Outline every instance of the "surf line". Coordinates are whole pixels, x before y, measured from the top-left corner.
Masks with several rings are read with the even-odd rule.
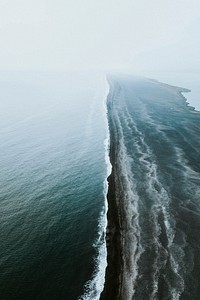
[[[105,129],[105,133],[104,146],[105,156],[106,176],[105,176],[103,192],[104,198],[104,205],[99,219],[98,226],[98,235],[96,240],[93,245],[96,250],[97,248],[97,256],[95,260],[95,270],[93,275],[91,279],[85,284],[84,289],[84,294],[78,300],[99,300],[101,294],[103,290],[105,281],[105,275],[107,264],[107,251],[106,240],[107,220],[108,204],[107,199],[108,189],[109,182],[108,184],[108,179],[112,171],[112,166],[110,160],[109,152],[110,146],[110,138],[108,118],[107,101],[109,96],[110,90],[109,84],[108,83],[106,75],[104,78],[105,92],[103,99],[103,112]]]

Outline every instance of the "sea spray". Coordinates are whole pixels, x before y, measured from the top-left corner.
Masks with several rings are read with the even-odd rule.
[[[106,237],[107,219],[107,215],[108,205],[107,201],[108,183],[107,178],[111,173],[112,167],[109,156],[110,140],[109,128],[107,114],[107,99],[109,92],[109,87],[106,76],[104,80],[105,82],[105,94],[103,104],[104,123],[105,125],[106,135],[104,141],[105,156],[106,172],[106,177],[104,181],[104,188],[103,193],[105,202],[99,219],[98,226],[98,236],[96,240],[93,245],[97,252],[97,256],[95,260],[95,270],[92,279],[87,282],[84,287],[84,294],[78,300],[98,300],[102,291],[104,286],[105,276],[105,272],[107,264],[107,253],[106,242],[105,235]]]

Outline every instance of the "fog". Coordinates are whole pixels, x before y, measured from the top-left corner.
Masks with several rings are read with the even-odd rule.
[[[189,69],[199,65],[199,43],[198,39],[200,28],[200,0],[168,0],[164,1],[156,0],[58,0],[0,0],[0,70],[45,70],[94,69],[114,69],[126,68],[140,70],[149,68],[164,69]]]

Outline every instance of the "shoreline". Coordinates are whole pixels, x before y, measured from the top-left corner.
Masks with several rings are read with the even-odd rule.
[[[103,141],[105,153],[106,174],[103,186],[104,204],[99,219],[99,229],[97,238],[94,243],[94,247],[97,252],[97,256],[95,259],[95,269],[93,274],[91,280],[87,281],[84,287],[84,293],[77,300],[88,300],[92,299],[94,300],[98,300],[100,296],[103,289],[104,285],[105,272],[107,264],[107,248],[105,239],[105,235],[108,221],[107,216],[108,204],[107,200],[108,186],[108,178],[111,173],[112,167],[110,161],[109,151],[110,141],[110,137],[108,121],[107,114],[107,100],[109,93],[109,86],[106,76],[103,79],[105,86],[105,90],[104,99],[102,105],[103,114],[104,118],[104,123],[106,131],[104,142]]]
[[[123,246],[121,226],[122,221],[123,217],[121,212],[122,208],[119,204],[119,200],[117,195],[120,191],[117,188],[117,184],[118,180],[116,159],[117,147],[118,143],[117,142],[118,138],[115,133],[114,122],[112,115],[112,103],[107,103],[107,113],[109,129],[110,137],[110,148],[109,153],[110,161],[112,168],[111,174],[107,177],[108,184],[108,188],[107,199],[108,203],[107,218],[106,241],[107,253],[107,265],[106,269],[105,278],[104,288],[100,296],[100,300],[116,299],[121,299],[120,297],[122,285],[123,263]],[[112,87],[110,84],[110,91],[107,100],[108,102],[112,96]]]
[[[107,264],[105,276],[105,281],[104,288],[100,296],[100,300],[113,299],[119,299],[121,283],[122,261],[123,260],[122,255],[122,245],[120,225],[119,209],[116,197],[116,170],[114,161],[115,161],[115,151],[113,140],[110,144],[110,159],[112,166],[112,171],[108,178],[108,185],[109,187],[107,195],[108,207],[107,215],[108,223],[106,231],[107,260]]]

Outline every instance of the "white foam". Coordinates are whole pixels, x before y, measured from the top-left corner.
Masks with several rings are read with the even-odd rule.
[[[124,201],[123,205],[125,206],[126,214],[127,227],[124,236],[125,249],[126,253],[124,256],[125,269],[124,272],[124,283],[126,283],[126,286],[124,286],[124,291],[126,299],[129,300],[133,299],[135,292],[135,282],[138,276],[138,262],[141,255],[143,251],[140,240],[141,239],[140,234],[139,218],[138,205],[139,198],[136,191],[133,179],[133,174],[131,170],[131,166],[132,158],[128,156],[127,150],[125,144],[122,127],[119,116],[118,111],[115,111],[115,119],[117,122],[119,138],[119,154],[120,172],[123,182],[125,194],[124,195]],[[128,261],[126,264],[126,257]],[[121,95],[120,100],[123,96]]]
[[[162,212],[164,219],[164,223],[168,240],[168,246],[170,250],[174,246],[173,244],[175,233],[174,228],[175,226],[174,221],[171,217],[169,213],[169,205],[171,201],[170,197],[160,181],[159,182],[158,175],[157,165],[153,158],[153,154],[151,150],[145,141],[143,133],[139,131],[127,108],[124,108],[121,114],[124,121],[128,130],[132,133],[133,131],[136,133],[137,139],[134,136],[134,146],[136,150],[139,155],[139,161],[142,163],[146,170],[145,174],[148,183],[147,190],[149,197],[153,196],[155,203],[152,207],[151,213],[154,220],[154,228],[155,232],[154,234],[155,238],[154,242],[157,248],[157,254],[158,256],[154,263],[155,272],[153,275],[153,290],[151,296],[152,300],[156,297],[158,290],[158,284],[159,272],[161,268],[160,264],[159,253],[166,251],[160,243],[159,237],[161,232],[161,229],[158,220],[158,213]],[[179,299],[180,296],[184,289],[184,283],[183,279],[180,274],[180,266],[178,261],[176,261],[171,250],[169,252],[171,265],[173,270],[176,275],[177,280],[179,288],[173,290],[172,297],[175,300]],[[155,130],[160,130],[159,125],[155,124],[152,121],[151,124],[155,126]],[[167,262],[167,252],[166,254],[166,260],[163,261],[163,265]],[[151,117],[147,119],[151,122]]]
[[[103,289],[105,280],[105,272],[107,264],[107,252],[105,236],[106,236],[107,220],[107,213],[108,207],[107,200],[108,184],[107,177],[111,174],[112,168],[109,157],[110,139],[109,128],[107,114],[107,99],[109,92],[109,87],[106,77],[105,80],[105,94],[103,104],[104,121],[106,130],[106,136],[104,140],[105,157],[106,171],[106,177],[104,181],[104,207],[99,220],[99,227],[97,240],[95,241],[94,246],[98,250],[98,255],[96,259],[96,269],[92,279],[86,283],[84,288],[86,292],[78,299],[83,300],[98,300]]]

